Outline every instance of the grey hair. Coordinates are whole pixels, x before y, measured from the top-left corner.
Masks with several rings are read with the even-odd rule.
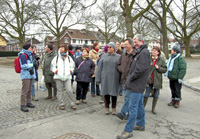
[[[144,41],[143,38],[142,34],[136,34],[133,39],[134,41],[134,39],[138,39],[140,41]]]
[[[128,38],[123,42],[128,41],[131,46],[132,44],[132,48],[134,45],[133,40],[134,39]]]

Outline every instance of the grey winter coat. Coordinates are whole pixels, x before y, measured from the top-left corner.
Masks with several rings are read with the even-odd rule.
[[[125,83],[125,89],[131,91],[135,93],[143,93],[146,87],[146,85],[148,77],[150,66],[150,55],[146,45],[142,45],[139,49],[136,50],[136,55],[133,60],[128,74],[127,79]]]
[[[105,95],[118,96],[120,88],[120,73],[117,68],[118,63],[120,56],[120,55],[115,53],[111,55],[110,53],[105,53],[101,58],[98,66],[96,76],[96,80],[95,78],[96,83],[101,83],[101,95]]]
[[[54,74],[51,70],[50,67],[51,69],[51,63],[54,57],[57,55],[55,51],[50,52],[52,53],[47,53],[45,56],[44,60],[43,69],[44,81],[48,83],[52,83],[55,82],[53,78]]]

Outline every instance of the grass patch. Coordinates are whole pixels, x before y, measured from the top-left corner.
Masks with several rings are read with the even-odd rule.
[[[5,66],[9,66],[14,68],[14,59],[17,57],[8,57],[4,58],[0,58],[0,65]]]

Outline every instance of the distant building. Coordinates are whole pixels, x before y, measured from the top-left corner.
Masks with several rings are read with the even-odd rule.
[[[65,44],[69,45],[70,44],[74,46],[75,47],[84,47],[82,46],[87,45],[90,49],[94,42],[99,42],[99,44],[102,48],[103,47],[106,45],[106,41],[103,35],[99,32],[86,30],[87,29],[78,30],[80,29],[67,29],[64,34],[60,37],[60,44]],[[47,36],[45,39],[45,44],[48,43],[52,43],[56,51],[57,47],[57,41],[56,37],[51,36]],[[114,36],[111,40],[112,41],[121,41],[121,38],[115,35]]]
[[[7,42],[8,42],[5,37],[0,34],[0,51],[6,51]]]

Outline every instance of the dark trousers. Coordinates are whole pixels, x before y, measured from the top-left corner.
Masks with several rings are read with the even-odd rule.
[[[94,94],[95,96],[95,84],[96,86],[96,95],[100,95],[100,93],[99,84],[98,86],[95,82],[95,77],[92,78],[91,87],[91,94],[93,95]]]
[[[105,104],[105,108],[109,108],[110,100],[110,96],[112,100],[112,108],[116,108],[117,98],[117,96],[115,96],[105,95],[104,98]]]
[[[48,83],[47,82],[45,83],[48,91],[48,96],[51,97],[52,97],[52,87],[54,89],[53,93],[54,92],[53,96],[56,97],[57,93],[57,89],[56,82]]]
[[[182,84],[180,84],[179,85],[178,80],[170,80],[170,86],[172,98],[172,100],[181,100],[181,90]]]
[[[77,82],[76,96],[77,101],[78,100],[82,100],[80,99],[85,100],[86,98],[86,97],[88,89],[89,82]]]

